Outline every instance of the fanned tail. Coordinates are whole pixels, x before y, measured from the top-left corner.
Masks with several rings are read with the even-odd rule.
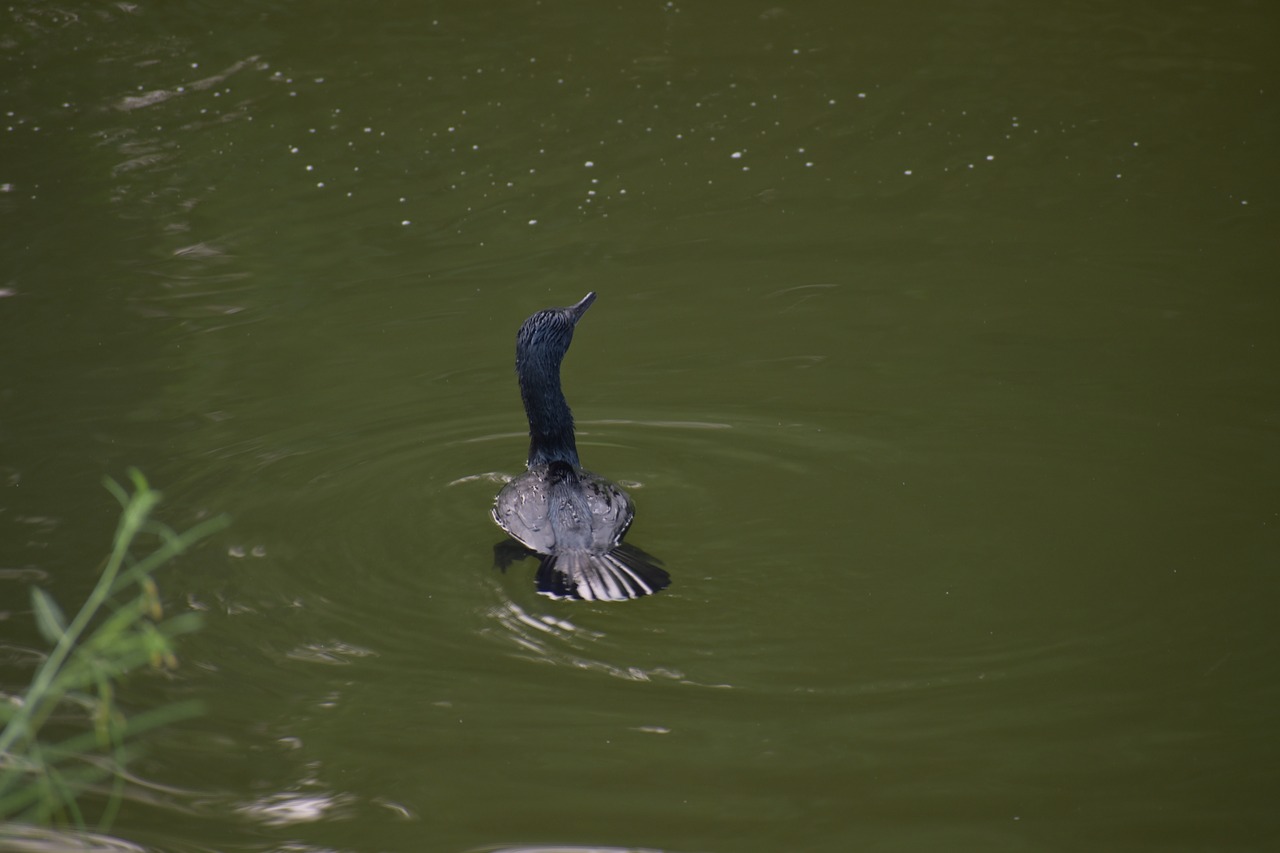
[[[607,553],[600,554],[583,551],[573,551],[542,557],[536,577],[537,591],[556,598],[609,601],[621,601],[637,598],[657,592],[670,584],[670,577],[654,557],[630,545],[620,545]]]

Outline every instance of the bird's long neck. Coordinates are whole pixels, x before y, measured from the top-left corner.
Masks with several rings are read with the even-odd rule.
[[[528,461],[529,468],[558,461],[580,466],[576,445],[572,413],[561,388],[559,359],[553,361],[534,358],[518,360],[517,371],[522,398],[529,424],[530,446]]]

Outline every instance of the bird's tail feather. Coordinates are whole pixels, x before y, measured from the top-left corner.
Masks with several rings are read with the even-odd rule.
[[[537,591],[552,597],[585,600],[619,601],[637,598],[659,591],[671,583],[667,572],[659,566],[657,560],[639,549],[623,544],[604,554],[574,551],[543,557],[536,576]]]

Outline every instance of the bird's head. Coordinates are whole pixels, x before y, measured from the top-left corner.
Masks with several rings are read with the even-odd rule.
[[[595,292],[589,292],[582,300],[571,306],[559,308],[550,308],[539,311],[528,318],[519,329],[517,336],[517,370],[522,365],[537,362],[558,366],[571,344],[574,330],[577,322],[596,298]]]

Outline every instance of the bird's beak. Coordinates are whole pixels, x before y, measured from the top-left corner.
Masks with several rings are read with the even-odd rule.
[[[585,297],[569,309],[571,313],[575,325],[581,317],[594,301],[596,297],[595,291],[587,293]]]

